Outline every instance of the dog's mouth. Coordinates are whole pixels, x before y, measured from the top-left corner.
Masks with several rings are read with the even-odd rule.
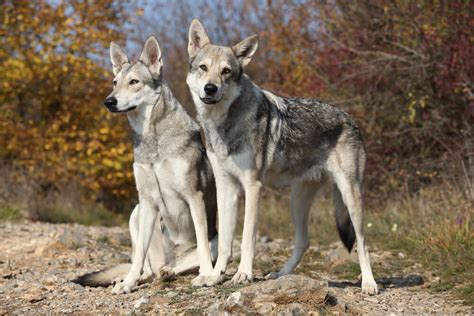
[[[136,109],[138,107],[136,106],[132,106],[132,107],[122,110],[120,110],[116,108],[108,108],[109,111],[113,113],[122,113],[132,111]]]
[[[200,99],[201,101],[206,104],[210,105],[218,103],[221,100],[217,100],[213,98],[209,97],[205,96],[207,97],[201,98]]]

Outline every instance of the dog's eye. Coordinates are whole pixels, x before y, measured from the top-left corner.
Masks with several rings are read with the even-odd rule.
[[[117,81],[115,80],[113,80],[113,85],[116,86],[117,85]]]
[[[207,71],[207,66],[205,65],[200,65],[199,68],[204,71]]]
[[[129,85],[134,85],[138,83],[139,81],[135,79],[132,79],[129,83]]]
[[[226,75],[224,74],[230,74],[231,72],[232,71],[228,68],[224,68],[222,71],[222,74]]]

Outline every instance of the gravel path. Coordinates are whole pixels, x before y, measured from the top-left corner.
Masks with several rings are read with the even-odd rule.
[[[111,294],[111,288],[85,288],[68,281],[81,274],[122,262],[127,262],[129,258],[130,242],[127,230],[119,227],[109,228],[63,224],[31,223],[20,224],[0,223],[0,314],[63,313],[90,313],[94,314],[113,313],[128,314],[132,313],[191,314],[254,313],[258,314],[331,313],[367,313],[371,314],[410,313],[473,314],[474,310],[446,293],[431,294],[429,287],[440,280],[425,272],[420,264],[411,262],[404,254],[374,251],[372,258],[374,266],[390,271],[392,262],[405,261],[402,273],[396,276],[388,276],[377,280],[383,288],[379,296],[362,296],[355,277],[344,279],[355,265],[355,255],[348,255],[338,243],[326,247],[310,249],[295,274],[271,281],[264,281],[262,276],[282,265],[291,251],[290,244],[281,240],[270,240],[263,238],[258,242],[255,269],[256,282],[245,287],[234,287],[228,282],[214,288],[193,289],[189,286],[193,275],[183,276],[172,282],[155,281],[141,286],[131,294],[115,296]],[[228,271],[229,279],[236,270],[236,263],[232,263]],[[235,255],[239,257],[239,243],[235,243]]]

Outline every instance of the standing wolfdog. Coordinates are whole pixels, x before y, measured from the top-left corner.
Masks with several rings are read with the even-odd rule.
[[[161,52],[157,40],[153,37],[149,37],[137,62],[131,63],[123,50],[116,43],[111,43],[110,51],[114,75],[114,90],[107,98],[104,103],[110,112],[126,112],[132,128],[134,143],[134,174],[140,202],[135,208],[130,218],[130,230],[132,242],[132,265],[117,267],[83,276],[76,280],[77,283],[94,286],[111,284],[116,277],[124,277],[120,273],[128,273],[123,281],[116,284],[112,291],[114,294],[129,293],[139,280],[144,280],[154,275],[174,273],[178,274],[200,267],[200,274],[192,283],[200,286],[204,276],[211,275],[213,270],[208,240],[211,239],[211,246],[216,251],[216,215],[217,211],[215,185],[211,166],[206,156],[205,149],[201,141],[199,126],[190,117],[174,97],[162,77],[162,65]]]
[[[258,46],[258,36],[252,36],[232,47],[212,45],[204,28],[199,21],[194,20],[190,26],[188,49],[190,61],[190,69],[187,80],[208,145],[207,151],[216,179],[219,225],[218,258],[211,278],[205,284],[211,285],[222,281],[222,275],[231,256],[232,242],[235,230],[238,195],[242,187],[245,194],[245,212],[240,265],[232,280],[239,283],[252,280],[252,272],[260,194],[262,183],[291,187],[291,209],[293,221],[296,227],[295,244],[292,256],[280,271],[268,274],[269,279],[292,273],[308,246],[308,214],[314,197],[320,188],[322,181],[328,178],[334,183],[334,198],[337,226],[341,239],[350,252],[357,237],[357,251],[362,274],[362,292],[370,294],[378,293],[377,285],[373,277],[364,240],[362,212],[362,183],[366,157],[362,138],[359,129],[347,113],[330,105],[315,100],[281,97],[258,87],[245,75],[243,69],[250,61]]]

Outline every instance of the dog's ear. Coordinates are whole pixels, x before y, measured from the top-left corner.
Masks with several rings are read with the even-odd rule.
[[[154,36],[149,36],[145,44],[142,52],[139,59],[141,61],[148,67],[154,79],[158,79],[160,74],[162,65],[163,65],[162,58],[161,50],[159,44],[157,40]]]
[[[200,49],[201,49],[206,45],[210,44],[210,40],[208,35],[206,31],[200,21],[194,18],[190,26],[188,37],[189,35],[188,48],[188,54],[190,59],[194,58]]]
[[[113,67],[113,71],[114,75],[117,75],[120,71],[123,65],[124,64],[129,62],[128,58],[125,52],[119,45],[114,42],[110,42],[110,56]]]
[[[258,35],[254,35],[245,39],[232,47],[232,50],[242,66],[246,66],[250,61],[252,57],[256,51],[258,47]]]

